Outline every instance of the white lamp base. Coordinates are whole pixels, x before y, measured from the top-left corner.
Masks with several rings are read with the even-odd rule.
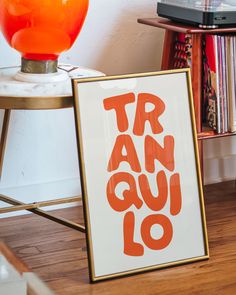
[[[15,74],[14,79],[18,81],[32,83],[46,83],[61,82],[66,80],[69,79],[69,76],[67,72],[60,70],[57,71],[59,72],[47,74],[34,74],[24,73],[20,71],[19,71]]]

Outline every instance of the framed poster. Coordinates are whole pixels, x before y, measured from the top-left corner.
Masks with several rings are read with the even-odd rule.
[[[91,281],[96,281],[206,259],[209,255],[199,162],[189,69],[131,75],[72,80],[75,102],[75,114],[79,152],[83,199],[86,227],[90,274]]]

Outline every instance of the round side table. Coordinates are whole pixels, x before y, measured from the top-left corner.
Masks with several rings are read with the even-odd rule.
[[[3,163],[11,111],[12,110],[45,110],[60,109],[74,107],[74,101],[72,93],[72,87],[71,78],[83,78],[103,76],[105,74],[91,69],[69,65],[60,65],[59,67],[61,71],[65,71],[68,75],[68,79],[60,82],[38,83],[19,82],[13,78],[20,69],[19,67],[8,67],[0,69],[0,109],[5,110],[0,143],[0,177],[2,172]],[[0,195],[0,201],[3,201],[14,206],[12,206],[0,209],[0,214],[22,210],[27,210],[61,224],[80,231],[85,232],[85,227],[81,225],[55,216],[38,208],[47,206],[80,201],[82,197],[76,197],[64,198],[40,202],[36,202],[29,204],[25,204],[8,196]]]

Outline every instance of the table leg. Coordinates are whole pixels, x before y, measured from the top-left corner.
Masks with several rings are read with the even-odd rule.
[[[168,30],[166,30],[165,33],[164,43],[163,48],[162,61],[161,68],[162,70],[166,70],[173,69],[173,65],[174,47],[177,34],[176,32]]]
[[[202,132],[202,92],[203,94],[202,87],[202,34],[193,34],[192,37],[192,60],[194,61],[192,64],[192,84],[194,103],[195,115],[197,132],[199,133]],[[199,141],[198,145],[199,153],[200,164],[201,166],[202,180],[204,180],[204,176],[203,155],[203,142]]]
[[[7,138],[9,125],[10,119],[11,110],[7,110],[9,109],[5,110],[3,121],[1,136],[0,143],[0,178],[1,180],[3,166],[5,151]]]
[[[57,217],[48,212],[46,212],[42,210],[37,208],[32,208],[34,209],[26,209],[26,210],[55,222],[68,227],[84,233],[86,232],[85,226],[68,220],[60,217]],[[9,197],[8,196],[0,195],[0,201],[2,201],[15,206],[20,206],[24,207],[25,203],[19,201]]]
[[[197,132],[201,132],[202,130],[202,120],[201,122],[202,114],[202,35],[200,34],[193,34],[192,37],[192,60],[194,61],[192,64],[192,82],[193,94],[195,111]]]

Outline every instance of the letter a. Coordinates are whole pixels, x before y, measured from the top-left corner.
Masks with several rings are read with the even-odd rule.
[[[117,137],[108,165],[108,171],[110,172],[118,169],[121,162],[125,161],[126,162],[130,165],[131,169],[135,172],[141,172],[141,168],[135,148],[134,144],[131,137],[128,135],[121,135]],[[126,155],[123,155],[122,152],[125,147],[126,153]]]

